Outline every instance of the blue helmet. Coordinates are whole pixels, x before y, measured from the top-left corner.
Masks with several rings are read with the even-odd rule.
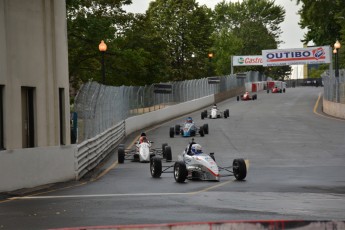
[[[188,117],[186,120],[187,123],[192,123],[193,121],[191,117]]]
[[[203,153],[202,148],[203,147],[199,144],[193,144],[191,148],[191,152],[194,154],[192,155],[199,154]]]

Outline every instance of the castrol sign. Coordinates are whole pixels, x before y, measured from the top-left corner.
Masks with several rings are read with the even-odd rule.
[[[262,66],[263,62],[262,61],[262,57],[261,55],[259,56],[233,56],[232,59],[232,65],[235,66],[247,66],[258,65]]]
[[[263,50],[262,52],[263,66],[277,66],[290,65],[313,64],[322,64],[331,62],[331,57],[330,46],[324,46],[320,47],[313,47],[294,49],[289,49]]]

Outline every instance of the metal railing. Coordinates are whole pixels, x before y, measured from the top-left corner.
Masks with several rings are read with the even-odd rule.
[[[334,102],[338,103],[345,104],[345,69],[341,69],[343,70],[339,70],[339,77],[334,77],[327,70],[326,72],[322,74],[323,83],[324,87],[324,99]]]

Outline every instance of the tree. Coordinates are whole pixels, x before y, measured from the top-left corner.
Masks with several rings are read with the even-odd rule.
[[[193,0],[157,0],[151,2],[147,14],[149,20],[156,34],[158,34],[162,38],[166,45],[165,49],[161,52],[165,52],[170,63],[170,75],[169,80],[181,80],[204,77],[207,70],[207,54],[209,51],[212,44],[211,35],[213,30],[210,18],[210,10],[205,7],[201,7]]]

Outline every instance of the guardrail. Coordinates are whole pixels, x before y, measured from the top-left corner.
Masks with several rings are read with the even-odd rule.
[[[78,180],[84,176],[87,173],[96,167],[110,152],[114,150],[119,143],[125,136],[125,121],[122,121],[113,127],[94,137],[85,141],[77,146],[78,151],[77,151],[75,156],[76,160],[75,164],[76,176],[76,180]]]

